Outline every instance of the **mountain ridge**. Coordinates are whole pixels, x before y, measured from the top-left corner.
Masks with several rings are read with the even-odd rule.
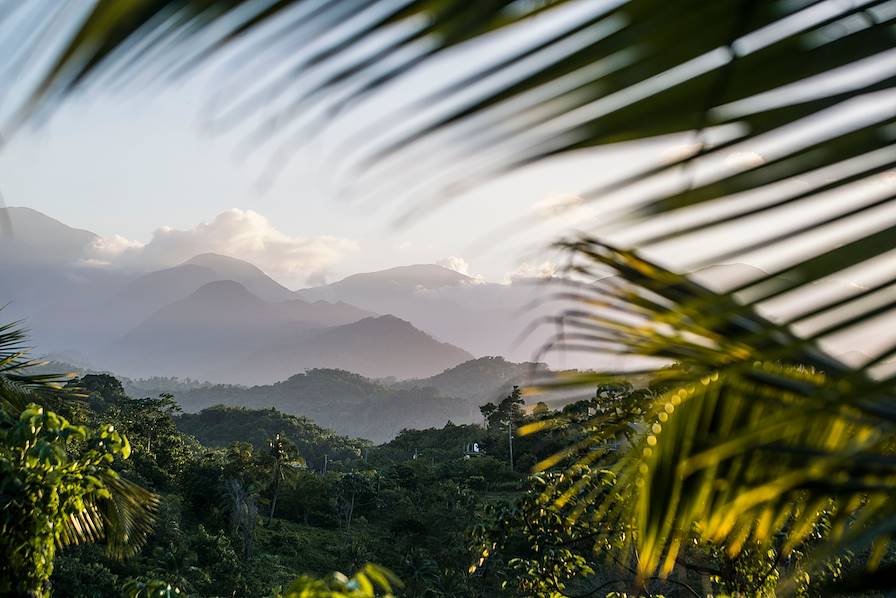
[[[187,297],[160,308],[112,344],[102,359],[114,370],[130,375],[172,375],[197,377],[234,383],[270,383],[306,368],[323,367],[345,367],[371,377],[394,376],[403,378],[428,375],[473,357],[463,349],[438,341],[409,323],[393,316],[377,316],[345,304],[309,303],[299,299],[276,303],[264,301],[238,282],[227,280],[207,283]]]

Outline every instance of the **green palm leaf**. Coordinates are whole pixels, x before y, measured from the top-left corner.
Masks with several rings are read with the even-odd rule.
[[[28,357],[29,348],[25,345],[27,333],[19,321],[0,325],[0,408],[10,413],[18,413],[37,397],[42,395],[46,397],[60,394],[65,383],[71,378],[71,374],[32,374],[27,369],[44,363]],[[76,395],[75,391],[67,391],[66,394]]]
[[[634,255],[590,240],[566,245],[580,258],[575,275],[591,278],[602,290],[596,301],[579,300],[578,309],[563,316],[563,331],[553,342],[582,350],[617,351],[634,359],[660,360],[667,367],[656,372],[666,391],[650,399],[631,446],[616,466],[620,490],[628,499],[598,508],[595,516],[616,524],[634,523],[638,532],[634,537],[642,574],[668,573],[694,533],[723,545],[733,556],[749,541],[788,552],[801,543],[829,513],[833,513],[828,549],[816,549],[812,557],[820,560],[847,546],[866,547],[889,537],[896,524],[896,505],[890,498],[896,484],[894,379],[872,377],[827,357],[810,339],[799,337],[728,295],[717,293]],[[575,373],[546,384],[594,386],[614,372],[596,373]],[[627,312],[605,309],[611,298],[632,308]],[[873,552],[870,563],[874,567],[882,554],[880,547]],[[644,371],[657,371],[656,361],[645,362]],[[780,547],[780,532],[787,532],[787,541]],[[614,274],[612,285],[606,284],[608,272]]]

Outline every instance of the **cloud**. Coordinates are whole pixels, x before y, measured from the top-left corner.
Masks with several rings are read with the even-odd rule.
[[[88,255],[81,261],[85,265],[99,267],[108,266],[128,250],[140,250],[144,245],[137,241],[131,240],[116,234],[111,237],[101,238],[97,238],[88,249]]]
[[[291,236],[276,229],[268,219],[254,211],[234,208],[220,213],[212,220],[186,230],[164,227],[157,229],[148,243],[140,245],[119,237],[101,243],[107,261],[130,267],[157,268],[179,264],[201,253],[212,252],[249,261],[273,277],[287,284],[303,283],[310,275],[319,278],[322,272],[348,255],[358,250],[358,242],[348,239],[330,236],[302,237]]]
[[[471,278],[473,283],[480,283],[485,282],[484,276],[478,275],[471,274],[469,263],[463,258],[455,256],[451,256],[436,260],[435,264],[462,274]]]
[[[550,261],[544,261],[539,263],[524,262],[514,270],[506,274],[504,278],[504,283],[511,283],[515,281],[527,279],[543,279],[555,277],[558,273],[558,269],[557,265]]]
[[[453,270],[464,275],[469,275],[469,264],[463,258],[455,256],[450,256],[435,261],[435,264]]]

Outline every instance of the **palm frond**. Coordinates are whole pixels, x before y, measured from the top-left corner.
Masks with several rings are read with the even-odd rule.
[[[109,497],[97,502],[96,509],[101,519],[106,552],[114,558],[127,558],[137,553],[143,546],[154,529],[159,502],[158,496],[139,485],[117,476],[104,476],[103,481],[109,492]]]
[[[579,349],[605,351],[612,346],[635,362],[642,359],[658,360],[666,367],[656,373],[665,390],[650,400],[630,448],[616,466],[619,490],[628,498],[599,508],[590,516],[637,525],[636,544],[642,574],[668,573],[694,533],[723,545],[734,556],[748,541],[787,552],[800,544],[832,512],[829,548],[813,550],[813,558],[822,559],[847,546],[866,547],[891,535],[896,524],[896,504],[889,498],[896,485],[896,458],[892,446],[896,425],[893,378],[877,378],[830,358],[814,344],[817,338],[797,336],[787,327],[768,320],[730,294],[715,292],[633,254],[588,239],[566,245],[579,258],[574,267],[577,276],[603,282],[611,275],[615,284],[601,284],[597,301],[580,301],[577,310],[564,317],[564,332],[553,341],[561,346],[574,339]],[[547,384],[594,385],[615,372],[582,373]],[[608,308],[609,298],[637,308],[637,315]],[[779,545],[781,531],[787,531],[787,543]],[[658,370],[655,360],[645,370]]]
[[[25,344],[28,338],[27,331],[20,322],[0,324],[0,408],[12,414],[18,413],[38,396],[59,396],[66,382],[71,378],[71,374],[31,374],[28,369],[42,364],[43,362],[29,358],[29,347]],[[74,390],[63,394],[76,395]]]

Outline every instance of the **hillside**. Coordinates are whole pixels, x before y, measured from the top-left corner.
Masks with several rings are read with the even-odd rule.
[[[316,365],[341,365],[337,360],[355,354],[350,344],[357,339],[348,338],[342,345],[324,342],[321,347],[329,351],[330,358],[320,361],[290,359],[289,354],[281,355],[289,366],[285,371],[275,370],[261,360],[256,367],[249,363],[249,356],[285,350],[278,348],[286,342],[299,343],[306,355],[315,355],[317,343],[307,332],[314,330],[327,330],[328,326],[338,326],[368,317],[370,313],[344,303],[334,304],[323,302],[310,303],[297,299],[276,303],[262,300],[240,283],[230,280],[218,280],[204,285],[187,297],[161,308],[118,340],[107,350],[103,360],[116,371],[133,377],[150,375],[194,377],[234,383],[271,382]]]
[[[51,263],[60,264],[74,262],[88,254],[99,239],[97,235],[89,231],[72,227],[42,213],[27,207],[0,207],[0,264],[30,265]]]
[[[468,361],[428,378],[408,380],[394,383],[398,388],[429,387],[436,389],[441,395],[463,397],[482,404],[503,397],[512,389],[513,385],[523,385],[535,373],[547,371],[547,364],[533,363],[516,363],[508,361],[501,357],[483,357]]]
[[[274,280],[256,266],[246,261],[231,257],[213,253],[204,253],[195,256],[183,264],[187,266],[197,266],[209,269],[214,272],[221,280],[231,280],[239,282],[253,294],[266,301],[274,302],[291,300],[294,295],[290,290]]]
[[[500,355],[519,361],[529,360],[544,343],[550,331],[541,329],[520,339],[521,332],[540,316],[550,312],[536,303],[546,296],[545,286],[518,281],[510,285],[485,282],[435,264],[417,264],[351,275],[342,280],[318,287],[299,290],[295,294],[307,300],[343,301],[374,312],[392,314],[407,321],[438,339],[465,348],[475,356]]]
[[[167,375],[208,377],[202,374],[231,360],[235,354],[246,354],[264,344],[280,333],[291,322],[283,312],[252,294],[242,285],[233,281],[215,281],[205,285],[186,298],[163,307],[113,345],[106,360],[114,371],[132,375]]]
[[[431,375],[472,358],[469,353],[453,345],[439,342],[406,321],[388,315],[367,318],[345,325],[309,331],[291,331],[281,335],[277,341],[266,344],[243,359],[233,362],[228,369],[212,372],[209,378],[219,380],[237,379],[254,383],[281,380],[300,370],[311,368],[341,368],[370,377],[394,376],[401,379]]]
[[[285,414],[273,409],[251,410],[244,407],[217,406],[204,409],[196,414],[187,413],[178,416],[175,421],[179,430],[194,437],[206,446],[225,448],[235,442],[248,442],[257,449],[264,450],[270,438],[278,434],[289,440],[295,446],[310,468],[321,469],[325,455],[331,465],[337,465],[338,461],[356,459],[367,443],[339,435],[318,425],[308,418]]]
[[[380,441],[388,440],[404,428],[425,428],[442,425],[449,420],[459,423],[479,421],[478,405],[464,399],[442,397],[433,389],[393,389],[354,373],[332,369],[313,369],[275,384],[246,387],[227,385],[219,385],[195,388],[177,393],[175,398],[187,412],[195,412],[216,405],[227,405],[254,408],[275,408],[285,413],[307,417],[322,426],[333,430],[340,434]]]

